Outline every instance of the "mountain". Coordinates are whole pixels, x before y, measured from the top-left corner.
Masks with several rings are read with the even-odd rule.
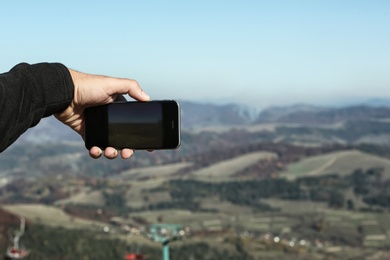
[[[182,129],[191,128],[203,126],[215,125],[219,125],[226,126],[247,124],[251,123],[253,117],[250,110],[242,107],[242,106],[235,104],[218,105],[207,103],[198,103],[187,101],[180,101],[181,111],[181,117]]]
[[[331,124],[349,121],[363,121],[378,120],[390,118],[390,107],[376,107],[359,105],[361,106],[344,107],[340,108],[324,108],[308,106],[295,106],[271,108],[263,111],[255,122],[257,123],[272,122],[283,123],[314,124]]]
[[[16,142],[19,144],[29,143],[42,144],[48,143],[69,142],[80,142],[81,140],[80,136],[71,129],[60,122],[52,116],[45,118],[41,119],[38,125],[30,129],[23,134]]]
[[[264,109],[260,111],[253,108],[236,104],[219,105],[198,103],[186,101],[181,101],[182,113],[182,129],[188,129],[206,126],[239,126],[263,123],[287,123],[308,124],[312,125],[329,124],[352,121],[361,121],[380,120],[390,118],[390,100],[384,99],[369,99],[369,100],[358,102],[354,105],[342,106],[318,106],[307,104],[297,104],[286,106],[275,106]]]
[[[313,114],[329,110],[330,108],[315,106],[304,104],[295,104],[297,105],[285,106],[276,106],[270,107],[261,111],[257,118],[256,122],[260,123],[263,122],[267,123],[268,122],[277,122],[284,118],[288,117],[292,114]]]
[[[386,107],[390,107],[390,99],[382,98],[374,98],[365,101],[361,103],[368,106],[381,107],[379,106]]]

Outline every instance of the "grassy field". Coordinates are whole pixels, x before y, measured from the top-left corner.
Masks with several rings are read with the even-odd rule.
[[[261,151],[259,152],[255,152],[246,154],[232,159],[219,162],[207,167],[198,170],[191,173],[191,178],[210,181],[229,180],[231,176],[244,169],[254,164],[258,161],[262,159],[274,158],[278,156],[274,153],[270,152]]]
[[[14,214],[22,216],[31,221],[37,223],[53,226],[58,226],[67,228],[82,229],[88,229],[101,230],[106,224],[96,221],[86,220],[68,215],[61,209],[56,207],[43,205],[39,204],[14,204],[12,205],[2,205],[2,208]]]
[[[309,176],[313,176],[336,173],[344,175],[352,173],[354,170],[359,169],[365,170],[371,168],[376,168],[380,167],[384,169],[383,177],[386,179],[390,178],[390,160],[355,150],[350,150],[346,151],[341,151],[315,156],[309,157],[295,163],[288,165],[287,170],[280,175],[285,176],[290,179],[294,179],[298,177]]]
[[[246,206],[240,206],[213,196],[199,198],[201,210],[195,212],[180,209],[135,211],[120,216],[126,224],[140,225],[142,219],[147,223],[156,223],[160,221],[166,223],[179,224],[190,227],[193,232],[199,234],[223,241],[232,234],[239,235],[245,233],[260,236],[264,234],[270,234],[287,238],[305,239],[314,241],[316,237],[327,239],[334,244],[346,242],[355,243],[361,248],[377,248],[390,246],[390,230],[389,213],[372,213],[348,210],[339,210],[329,208],[327,203],[276,199],[262,199],[261,201],[278,210],[275,211],[263,211]],[[110,191],[117,192],[124,196],[127,206],[134,209],[145,209],[147,205],[173,201],[169,192],[165,188],[165,183],[177,177],[175,173],[192,165],[191,163],[176,163],[168,165],[135,169],[125,171],[109,179],[107,186],[104,190],[93,190],[89,186],[67,199],[56,202],[56,205],[67,203],[79,204],[104,205],[105,201],[103,192]],[[290,165],[281,175],[293,179],[304,176],[315,176],[333,173],[348,174],[359,168],[363,170],[375,167],[384,167],[384,178],[390,178],[390,160],[355,150],[333,152],[317,156],[308,157]],[[37,204],[3,205],[6,210],[25,217],[30,221],[43,224],[68,228],[101,230],[106,224],[94,221],[90,221],[68,215],[58,207],[54,207]],[[183,178],[214,182],[236,180],[232,176],[241,170],[254,164],[263,159],[276,158],[274,153],[261,151],[247,154],[206,167],[187,174]],[[255,252],[268,254],[282,260],[283,252],[279,247],[269,248],[270,244],[261,244],[255,239],[244,243]],[[203,240],[197,235],[187,241]],[[332,248],[338,252],[342,252],[348,249]],[[143,241],[133,237],[133,241]],[[161,189],[149,191],[160,187]]]
[[[66,199],[56,201],[54,204],[56,205],[73,204],[84,204],[89,205],[102,206],[105,204],[105,200],[103,195],[101,191],[84,191],[82,192],[77,194]]]
[[[171,164],[159,166],[147,167],[133,169],[121,172],[120,174],[112,178],[114,179],[127,180],[140,180],[148,178],[158,178],[165,177],[165,178],[169,177],[177,172],[182,169],[188,167],[192,165],[191,163],[174,163],[176,164]]]

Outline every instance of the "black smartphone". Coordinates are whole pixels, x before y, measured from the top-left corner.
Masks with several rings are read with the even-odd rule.
[[[113,147],[117,149],[129,148],[139,150],[177,149],[180,145],[180,107],[178,102],[173,100],[163,100],[159,101],[139,102],[136,101],[116,102],[105,105],[92,107],[85,109],[85,145],[87,149],[97,146],[103,149],[107,147]]]

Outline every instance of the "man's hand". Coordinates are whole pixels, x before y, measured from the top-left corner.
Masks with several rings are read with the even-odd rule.
[[[55,115],[57,119],[70,127],[78,133],[84,138],[84,129],[85,125],[84,116],[84,110],[88,107],[106,104],[114,102],[119,97],[126,94],[138,101],[149,101],[150,97],[142,90],[138,83],[134,80],[122,78],[116,78],[104,76],[87,74],[79,72],[69,69],[74,85],[74,97],[72,102],[68,108],[62,112]],[[110,159],[114,159],[118,156],[118,152],[115,148],[109,147],[104,150],[104,155],[104,156]],[[92,147],[89,152],[90,156],[93,158],[99,158],[103,153],[103,151],[98,147]],[[122,159],[130,158],[133,154],[133,150],[129,149],[124,149],[120,151]]]

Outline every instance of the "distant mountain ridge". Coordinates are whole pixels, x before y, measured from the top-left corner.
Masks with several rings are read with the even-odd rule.
[[[214,125],[222,126],[247,125],[263,123],[279,123],[316,124],[330,124],[348,121],[364,120],[378,120],[390,118],[390,101],[386,107],[384,100],[377,100],[378,104],[372,100],[364,103],[347,106],[316,106],[308,104],[298,104],[287,106],[278,106],[270,107],[256,113],[250,108],[241,106],[236,104],[220,105],[195,103],[185,101],[181,102],[182,110],[182,125],[183,129]]]
[[[297,105],[285,106],[273,106],[263,110],[259,114],[254,122],[256,123],[260,123],[265,122],[263,123],[272,122],[277,122],[281,120],[283,120],[283,118],[287,118],[292,114],[298,114],[302,113],[311,114],[327,111],[332,108],[315,106],[306,104],[295,104]]]
[[[250,111],[246,109],[239,105],[235,104],[218,105],[207,103],[197,103],[189,101],[180,101],[181,111],[181,122],[183,128],[189,128],[205,126],[210,125],[236,125],[249,124],[253,122],[252,118]]]
[[[301,109],[293,109],[287,108],[281,109],[279,108],[275,110],[272,109],[263,111],[259,116],[257,121],[254,123],[270,123],[268,122],[287,123],[312,124],[332,124],[341,122],[352,121],[378,120],[390,118],[390,107],[373,107],[360,105],[362,106],[357,106],[338,108],[326,108],[308,107],[311,109],[304,107]]]

